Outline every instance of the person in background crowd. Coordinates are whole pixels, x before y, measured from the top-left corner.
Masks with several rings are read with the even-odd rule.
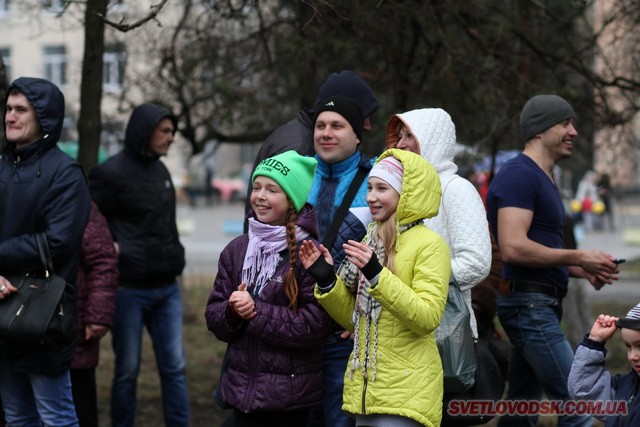
[[[317,239],[317,225],[314,208],[306,202],[317,163],[314,158],[301,156],[292,150],[261,161],[252,176],[251,210],[249,214],[249,232],[231,241],[220,255],[217,275],[207,303],[205,315],[208,329],[219,339],[228,343],[223,370],[216,393],[220,400],[234,409],[235,426],[306,426],[310,408],[321,404],[323,392],[321,367],[322,361],[321,348],[329,333],[329,318],[313,296],[314,279],[302,268],[298,256],[299,245],[303,239]]]
[[[152,341],[162,389],[163,412],[166,424],[173,426],[188,426],[190,409],[185,372],[186,362],[182,334],[182,300],[177,279],[185,265],[184,248],[180,242],[176,222],[176,194],[169,172],[160,157],[166,155],[174,139],[177,123],[176,117],[167,110],[154,104],[142,104],[134,109],[126,127],[124,149],[90,171],[90,186],[93,199],[107,220],[118,252],[119,282],[112,333],[115,365],[111,396],[111,420],[114,427],[135,425],[136,387],[140,364],[143,328],[147,328]]]
[[[488,218],[503,260],[503,274],[497,311],[500,322],[509,338],[511,345],[507,400],[541,400],[543,393],[551,400],[566,400],[569,396],[566,384],[573,357],[573,352],[561,329],[562,300],[566,294],[569,275],[586,278],[597,290],[617,279],[617,267],[610,255],[598,250],[577,250],[565,249],[563,227],[565,219],[565,209],[552,169],[561,160],[571,157],[577,132],[574,126],[576,113],[567,101],[557,95],[537,95],[527,101],[520,115],[520,127],[525,143],[523,152],[503,165],[491,183],[487,197]],[[558,418],[558,426],[591,426],[591,419],[587,416],[566,415]],[[536,424],[536,416],[502,416],[499,422],[500,426]]]
[[[9,298],[18,290],[3,276],[11,274],[44,273],[37,241],[37,233],[45,233],[56,275],[75,286],[81,241],[90,210],[90,198],[88,186],[80,165],[57,147],[63,127],[65,108],[64,96],[58,87],[43,78],[20,77],[9,85],[4,105],[4,138],[0,163],[0,251],[0,299]],[[7,424],[18,426],[27,425],[78,426],[73,400],[69,369],[74,353],[75,341],[50,348],[34,343],[13,340],[0,336],[0,394]]]
[[[116,292],[118,283],[117,256],[114,243],[106,221],[96,205],[92,203],[89,221],[85,230],[80,255],[80,262],[77,279],[78,317],[78,339],[74,358],[71,365],[71,378],[73,397],[80,427],[91,427],[98,426],[98,412],[96,378],[95,369],[99,361],[100,341],[111,328],[115,307]]]
[[[615,231],[615,225],[613,208],[612,199],[612,189],[609,174],[603,173],[600,177],[597,183],[597,192],[600,199],[604,204],[603,220],[606,224],[602,224],[602,228],[606,227],[610,231]]]
[[[443,372],[434,334],[444,312],[451,269],[449,249],[443,238],[424,225],[424,219],[436,216],[440,204],[441,190],[438,174],[429,163],[414,153],[393,149],[383,153],[369,174],[367,200],[373,221],[363,241],[350,240],[343,244],[346,258],[335,273],[331,252],[322,244],[318,249],[312,241],[306,241],[299,254],[304,266],[317,281],[316,296],[331,316],[343,326],[354,333],[353,349],[344,374],[343,410],[356,418],[356,426],[439,426],[442,414]]]
[[[594,215],[593,208],[594,203],[599,200],[596,184],[599,175],[592,171],[587,171],[579,183],[576,192],[576,199],[580,201],[582,216],[584,230],[588,232],[594,229],[596,220]]]

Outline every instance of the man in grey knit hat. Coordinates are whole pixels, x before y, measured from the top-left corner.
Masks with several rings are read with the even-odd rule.
[[[524,106],[520,115],[520,127],[525,143],[522,153],[504,165],[491,183],[487,199],[488,218],[504,261],[497,312],[500,321],[510,340],[509,385],[507,400],[541,401],[544,393],[549,400],[565,401],[569,398],[567,381],[573,358],[573,352],[561,329],[562,300],[566,294],[569,276],[585,278],[597,289],[616,280],[618,271],[614,257],[599,250],[570,250],[564,248],[563,228],[565,216],[564,205],[553,175],[553,167],[561,160],[571,157],[577,132],[575,126],[576,113],[567,101],[557,95],[539,95],[531,98]],[[591,417],[586,415],[559,415],[558,426],[592,426]],[[537,416],[503,416],[498,425],[535,425]]]

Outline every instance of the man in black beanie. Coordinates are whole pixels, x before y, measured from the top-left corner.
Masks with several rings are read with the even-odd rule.
[[[577,132],[574,126],[576,113],[567,101],[557,95],[537,95],[525,104],[520,116],[520,128],[525,141],[524,151],[503,166],[491,183],[487,197],[488,218],[503,260],[503,268],[497,312],[500,321],[510,340],[509,385],[507,400],[540,401],[544,393],[550,401],[564,401],[569,399],[567,381],[573,358],[573,352],[561,329],[562,300],[566,294],[569,276],[586,278],[596,290],[617,280],[618,269],[613,257],[599,250],[585,250],[565,249],[563,231],[565,212],[562,199],[554,178],[553,169],[558,161],[571,157]],[[512,414],[500,418],[499,426],[536,425],[537,414],[533,413],[528,417]],[[558,425],[591,426],[591,417],[583,414],[560,415]]]
[[[271,133],[263,143],[254,161],[252,171],[262,160],[292,149],[302,155],[314,156],[315,152],[313,141],[314,113],[321,102],[332,96],[344,96],[350,98],[359,105],[364,117],[363,128],[366,132],[371,130],[371,117],[379,107],[379,101],[368,84],[357,74],[350,70],[344,70],[338,73],[333,73],[329,75],[318,91],[313,108],[300,110],[297,117],[284,124]],[[245,213],[250,209],[248,201],[252,185],[248,186]],[[245,233],[247,224],[245,220]]]
[[[361,241],[365,236],[368,224],[372,221],[366,200],[367,188],[367,176],[375,159],[365,158],[358,149],[362,139],[364,128],[364,114],[359,104],[344,96],[334,96],[325,99],[317,105],[313,117],[314,128],[313,141],[318,163],[307,201],[316,208],[318,220],[320,241],[329,249],[334,261],[334,265],[339,266],[345,257],[343,246],[348,240]],[[355,420],[342,411],[342,394],[344,375],[353,346],[351,335],[334,322],[332,333],[324,346],[323,357],[323,367],[324,397],[323,406],[324,427],[355,427]],[[312,421],[316,424],[317,416]],[[346,209],[342,209],[343,203]]]

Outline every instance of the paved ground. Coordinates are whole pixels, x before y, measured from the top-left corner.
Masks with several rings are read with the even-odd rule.
[[[217,268],[217,260],[222,249],[235,237],[242,233],[242,224],[244,216],[244,203],[223,203],[212,206],[192,208],[186,205],[180,205],[178,209],[178,220],[181,231],[181,239],[186,249],[187,263],[186,274],[213,276]],[[600,249],[618,258],[624,258],[628,260],[640,258],[640,244],[630,243],[628,237],[631,230],[628,225],[620,227],[618,231],[593,232],[584,234],[580,243],[580,247],[586,249]],[[634,304],[640,300],[640,280],[624,275],[624,265],[621,265],[622,277],[618,282],[599,291],[589,287],[589,296],[604,301],[628,301]]]
[[[640,258],[640,245],[630,243],[623,238],[628,234],[629,229],[622,229],[612,232],[596,232],[586,233],[580,245],[580,248],[587,249],[599,249],[617,258],[623,258],[629,261]],[[603,301],[628,301],[631,305],[640,302],[640,281],[637,274],[632,276],[627,272],[625,274],[625,264],[621,264],[621,280],[598,291],[589,286],[589,297]]]
[[[178,223],[181,234],[181,240],[185,248],[187,261],[186,274],[209,275],[214,275],[217,268],[217,262],[221,251],[232,239],[242,233],[242,224],[244,216],[244,203],[222,203],[209,207],[200,207],[192,208],[187,205],[180,205],[177,211]]]

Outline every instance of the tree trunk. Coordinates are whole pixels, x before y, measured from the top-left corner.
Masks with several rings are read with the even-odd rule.
[[[103,69],[104,39],[104,22],[100,16],[105,16],[109,0],[87,0],[85,14],[85,38],[80,95],[80,111],[78,123],[79,147],[78,161],[87,173],[97,161],[102,129],[101,112]]]

